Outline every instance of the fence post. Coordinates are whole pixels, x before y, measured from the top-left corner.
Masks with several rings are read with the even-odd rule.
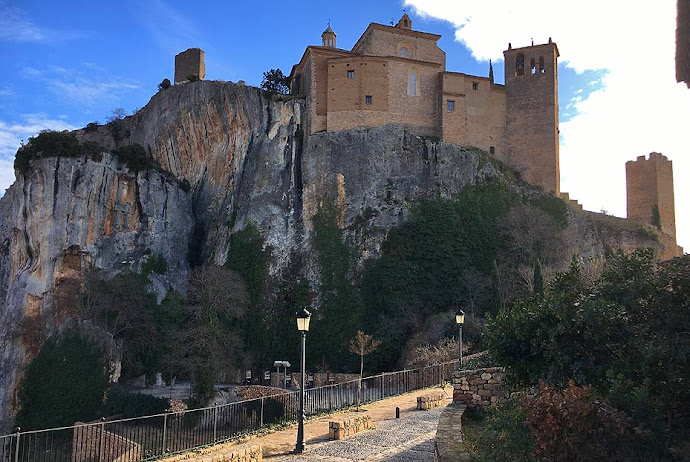
[[[262,396],[261,399],[261,409],[260,422],[260,426],[263,427],[264,423],[264,396]]]
[[[162,443],[161,454],[164,454],[166,451],[166,446],[167,426],[167,419],[168,413],[164,414],[163,430],[162,437]]]
[[[104,442],[105,426],[105,419],[103,416],[101,419],[100,429],[99,442],[99,457],[98,461],[101,462],[104,460],[103,457]]]
[[[217,442],[216,441],[217,435],[217,416],[218,406],[214,406],[213,411],[213,420],[214,418],[213,427],[213,443]]]
[[[15,454],[15,462],[18,462],[19,458],[20,438],[20,432],[21,428],[19,427],[17,427],[16,445]]]
[[[382,373],[381,378],[381,399],[383,400],[385,397],[385,384],[384,386],[385,380],[385,373]]]

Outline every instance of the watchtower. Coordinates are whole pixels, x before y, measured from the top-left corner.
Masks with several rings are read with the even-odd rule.
[[[187,82],[190,76],[195,75],[201,80],[205,79],[205,72],[204,51],[199,48],[190,48],[180,53],[175,56],[175,74],[174,83],[177,84]]]
[[[557,62],[559,52],[556,44],[549,39],[549,43],[513,49],[510,43],[508,50],[504,51],[506,104],[506,137],[507,163],[520,172],[523,178],[531,184],[538,185],[549,191],[560,195],[558,93]]]
[[[634,161],[627,161],[626,168],[627,218],[654,224],[657,206],[662,233],[672,237],[675,243],[676,236],[672,161],[660,153],[652,152],[647,160],[644,156],[640,156]]]

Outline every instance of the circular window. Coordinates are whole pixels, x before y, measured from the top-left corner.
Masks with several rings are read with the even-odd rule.
[[[399,55],[402,57],[409,57],[409,52],[408,48],[404,47],[401,47],[399,51]]]

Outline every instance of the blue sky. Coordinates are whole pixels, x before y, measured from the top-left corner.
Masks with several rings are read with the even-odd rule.
[[[690,176],[687,143],[673,142],[663,129],[650,129],[644,140],[635,140],[640,131],[629,121],[620,126],[612,124],[612,114],[630,111],[621,106],[626,94],[615,93],[613,85],[623,81],[624,59],[612,59],[643,30],[649,43],[659,38],[667,48],[669,33],[655,33],[674,25],[670,7],[630,13],[630,3],[609,0],[607,12],[599,1],[583,0],[582,8],[568,10],[566,3],[543,0],[498,0],[486,3],[463,0],[395,0],[332,2],[301,1],[298,7],[288,3],[223,1],[203,2],[150,0],[109,2],[62,1],[58,2],[0,0],[0,64],[4,78],[0,82],[0,192],[14,180],[10,164],[20,142],[42,129],[71,129],[93,121],[104,122],[114,108],[123,107],[128,113],[146,104],[163,78],[173,78],[174,55],[190,46],[205,49],[207,79],[245,81],[251,85],[259,85],[264,71],[277,66],[287,73],[309,44],[320,44],[320,35],[330,19],[339,47],[350,49],[370,22],[390,23],[399,19],[405,7],[413,20],[413,28],[443,35],[438,45],[447,52],[447,70],[488,75],[488,59],[493,59],[497,83],[503,83],[502,52],[510,41],[516,46],[546,42],[551,35],[562,51],[559,69],[563,188],[590,209],[625,216],[624,162],[658,149],[673,160],[676,179],[676,207],[680,239],[690,248],[690,219],[681,212],[679,196],[690,190],[678,190],[680,172]],[[638,120],[683,104],[689,108],[690,99],[670,77],[651,108],[640,108]],[[627,5],[629,20],[619,26],[607,23],[611,13]],[[623,135],[631,143],[614,143],[610,140]],[[633,87],[625,87],[629,98],[637,97]],[[653,50],[656,58],[673,55]],[[600,178],[592,177],[593,170],[605,172]],[[569,27],[587,22],[587,29]],[[596,30],[606,30],[607,36],[596,35]],[[609,124],[607,134],[597,131]]]

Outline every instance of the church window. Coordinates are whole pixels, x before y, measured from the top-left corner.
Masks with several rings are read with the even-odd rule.
[[[472,89],[474,90],[478,90],[479,82],[474,82],[473,80],[472,85]]]
[[[417,92],[416,91],[416,73],[413,69],[409,74],[408,89],[408,95],[415,96],[416,96]]]
[[[489,151],[490,149],[490,154],[495,154],[495,148],[494,146],[490,146]]]
[[[544,57],[540,57],[539,60],[539,69],[540,73],[545,73],[545,64]]]
[[[515,74],[516,76],[520,76],[524,75],[524,55],[521,53],[517,55],[516,62],[516,70]]]
[[[409,57],[409,52],[408,48],[404,47],[401,47],[399,51],[399,55],[402,57]]]
[[[373,96],[371,95],[366,95],[365,98],[365,102],[368,106],[369,105],[373,104]]]
[[[533,58],[531,58],[530,62],[530,66],[531,74],[536,74],[536,68],[535,59]]]
[[[347,73],[347,78],[350,79],[354,79],[355,75],[355,71],[353,70],[348,70]]]
[[[447,100],[447,112],[454,112],[454,105],[455,101],[453,100]]]

